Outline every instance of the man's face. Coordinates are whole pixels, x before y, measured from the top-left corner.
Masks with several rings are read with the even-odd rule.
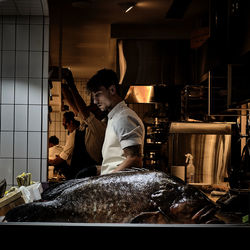
[[[112,99],[112,92],[111,88],[112,86],[107,89],[105,87],[101,86],[98,91],[94,92],[92,92],[92,95],[94,102],[98,107],[101,111],[107,111],[111,107]]]

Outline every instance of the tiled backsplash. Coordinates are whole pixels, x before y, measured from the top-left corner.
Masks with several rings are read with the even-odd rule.
[[[47,154],[48,120],[48,65],[49,43],[49,21],[48,17],[40,16],[0,16],[0,119],[0,179],[6,178],[8,185],[16,185],[16,176],[24,172],[31,172],[33,181],[45,181],[47,178]]]

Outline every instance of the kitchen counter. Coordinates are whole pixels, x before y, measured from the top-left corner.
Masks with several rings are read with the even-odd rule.
[[[23,242],[27,245],[32,239],[36,239],[35,244],[44,244],[50,247],[53,246],[57,247],[67,245],[71,247],[81,244],[81,246],[91,243],[91,246],[102,248],[106,246],[112,249],[115,246],[129,247],[137,247],[142,250],[144,246],[154,249],[158,247],[176,246],[181,247],[186,247],[191,244],[193,249],[200,248],[204,245],[217,248],[221,243],[224,248],[231,243],[237,244],[237,248],[243,243],[248,240],[250,232],[250,225],[239,225],[235,224],[231,225],[213,225],[173,224],[164,224],[159,225],[151,224],[133,224],[81,223],[0,223],[0,232],[1,238],[6,239],[5,236],[11,236],[15,241],[12,240],[12,244]],[[199,239],[198,243],[195,239]]]

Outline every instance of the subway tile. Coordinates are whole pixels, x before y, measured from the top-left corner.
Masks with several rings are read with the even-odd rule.
[[[4,131],[13,131],[14,127],[13,120],[14,122],[14,105],[1,105],[1,130]]]
[[[45,16],[44,17],[44,24],[49,24],[49,17]]]
[[[0,50],[2,50],[2,26],[3,26],[1,22],[0,24]],[[1,21],[1,16],[0,19]]]
[[[32,173],[31,174],[31,177],[32,181],[40,181],[40,177],[41,165],[41,160],[39,159],[28,159],[28,172]]]
[[[28,51],[29,47],[29,25],[17,25],[16,28],[16,50],[24,50]]]
[[[9,24],[4,24],[2,30],[2,36],[3,34],[2,40],[3,44],[2,49],[5,50],[15,50],[15,25]]]
[[[54,133],[55,129],[55,122],[53,122],[49,124],[49,131]]]
[[[48,171],[47,167],[48,169],[47,163],[47,159],[42,159],[42,169],[41,174],[42,174],[41,178],[41,182],[46,182],[47,180],[47,175]]]
[[[13,159],[0,159],[0,174],[1,178],[5,178],[8,185],[11,185],[12,184],[13,168]]]
[[[54,135],[54,132],[49,131],[48,137],[49,135],[49,137]]]
[[[49,52],[43,52],[43,78],[48,78],[49,64],[48,66],[49,62]]]
[[[13,132],[3,132],[2,130],[0,140],[0,157],[3,158],[13,158]]]
[[[42,114],[42,131],[48,131],[48,107],[49,106],[46,105],[42,106],[43,111]]]
[[[56,120],[56,112],[50,112],[50,118],[52,122],[55,122]]]
[[[58,122],[62,121],[62,118],[60,113],[59,112],[55,112],[55,121],[60,121]]]
[[[61,142],[62,144],[61,136],[61,132],[60,131],[56,131],[54,134],[55,136],[59,138],[59,144],[62,145]]]
[[[27,132],[15,132],[14,135],[14,158],[27,158]]]
[[[58,136],[57,136],[59,139],[59,145],[64,146],[66,142],[65,143],[65,138],[63,137],[64,133],[63,132],[59,132]],[[56,132],[56,134],[57,134],[57,133]]]
[[[35,25],[39,24],[43,24],[44,20],[43,21],[43,16],[39,15],[33,15],[31,16],[30,17],[30,24],[37,24]]]
[[[27,159],[14,159],[14,185],[17,185],[16,177],[24,172],[27,172],[27,167],[28,169],[27,163]]]
[[[29,24],[30,16],[20,15],[19,15],[15,18],[17,18],[16,23],[19,24]]]
[[[42,79],[29,78],[29,104],[41,104],[42,102]]]
[[[48,52],[49,50],[49,25],[44,25],[43,29],[44,27],[44,36],[43,40],[44,38],[43,42],[44,40],[43,49],[43,50]]]
[[[16,20],[16,16],[12,15],[3,15],[3,24],[15,24]]]
[[[42,103],[46,105],[48,105],[48,90],[49,92],[48,85],[48,79],[43,79],[43,84],[42,97],[43,95],[42,99]]]
[[[28,68],[29,70],[28,61],[28,55],[29,55],[28,51],[16,51],[16,74],[15,72],[16,77],[28,77]]]
[[[62,131],[61,128],[61,122],[56,122],[56,128],[55,126],[56,131]]]
[[[15,131],[27,131],[27,122],[28,118],[27,113],[27,107],[29,106],[25,105],[15,105]]]
[[[2,104],[14,104],[14,78],[2,78]]]
[[[42,51],[43,49],[43,25],[30,25],[30,50],[33,51]]]
[[[48,134],[45,132],[43,132],[42,135],[42,157],[43,159],[47,159],[48,149]]]
[[[2,51],[2,77],[14,77],[15,71],[15,51]]]
[[[28,104],[28,78],[16,78],[15,87],[15,103],[18,104]]]
[[[28,130],[31,131],[41,131],[42,126],[41,121],[41,106],[39,105],[29,105],[29,109],[28,114],[29,112],[28,119]]]
[[[42,78],[42,52],[32,52],[31,50],[29,57],[29,76],[31,77],[38,78]]]
[[[40,158],[41,156],[41,133],[39,132],[28,132],[28,158]]]
[[[62,122],[60,122],[60,131],[65,131],[65,129]]]

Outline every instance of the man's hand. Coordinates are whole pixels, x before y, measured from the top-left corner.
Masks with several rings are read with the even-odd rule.
[[[62,75],[64,79],[65,79],[67,83],[70,88],[75,88],[74,79],[71,71],[67,69],[62,69]]]

